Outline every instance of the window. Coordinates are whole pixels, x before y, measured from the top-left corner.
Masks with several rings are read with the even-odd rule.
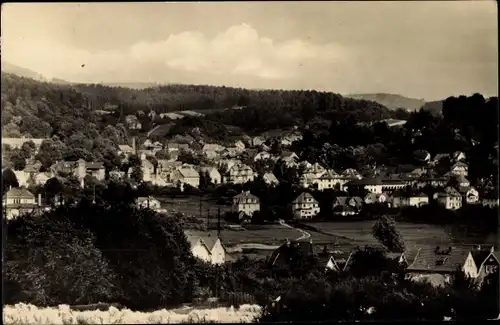
[[[496,266],[494,265],[485,265],[485,273],[488,274],[494,273],[496,270]]]

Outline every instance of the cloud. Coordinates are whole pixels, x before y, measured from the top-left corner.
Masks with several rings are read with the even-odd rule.
[[[227,73],[249,75],[273,79],[288,78],[299,75],[301,63],[312,60],[333,62],[346,58],[347,50],[338,45],[331,44],[323,45],[316,45],[299,39],[278,43],[266,37],[260,37],[256,30],[248,24],[241,24],[232,26],[212,39],[207,38],[204,34],[194,31],[172,35],[166,40],[161,42],[149,43],[142,42],[133,46],[130,51],[130,55],[137,63],[148,62],[164,62],[168,67],[181,70],[220,73]]]

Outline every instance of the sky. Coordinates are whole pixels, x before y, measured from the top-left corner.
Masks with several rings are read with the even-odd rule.
[[[48,78],[58,78],[76,82],[145,82],[211,84],[252,88],[307,89],[345,94],[362,93],[390,93],[428,100],[435,100],[461,94],[468,95],[478,92],[486,96],[498,96],[498,47],[497,6],[494,0],[478,1],[408,1],[290,2],[120,3],[2,3],[1,32],[2,60],[38,72]]]

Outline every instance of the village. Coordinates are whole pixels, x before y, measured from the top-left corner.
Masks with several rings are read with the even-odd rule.
[[[124,163],[134,155],[140,159],[140,167],[143,177],[142,182],[157,187],[173,187],[182,192],[190,188],[200,188],[200,178],[206,177],[213,186],[249,184],[259,178],[271,189],[279,185],[280,181],[271,171],[257,172],[256,164],[268,161],[279,162],[288,168],[299,170],[299,195],[286,206],[292,217],[291,223],[314,221],[321,211],[320,205],[314,193],[334,190],[342,195],[336,195],[328,213],[331,219],[355,217],[367,207],[377,205],[393,209],[401,209],[409,207],[420,208],[433,202],[446,210],[455,211],[470,205],[492,208],[498,207],[498,198],[472,186],[467,179],[468,171],[465,154],[461,152],[424,157],[425,164],[405,174],[393,174],[381,176],[376,169],[364,175],[352,168],[340,171],[325,168],[319,164],[300,161],[298,155],[288,149],[293,142],[301,139],[301,133],[293,131],[274,138],[246,137],[229,144],[199,143],[154,142],[147,140],[138,145],[133,137],[131,145],[119,145],[117,150]],[[327,270],[348,271],[350,257],[360,243],[339,244],[336,236],[329,236],[328,229],[335,228],[335,223],[325,229],[322,224],[306,231],[290,225],[281,219],[266,226],[273,233],[273,240],[245,238],[250,232],[265,234],[265,230],[251,230],[252,218],[261,212],[261,198],[246,190],[231,197],[231,203],[223,210],[235,216],[229,223],[225,217],[223,235],[220,234],[220,205],[217,231],[185,229],[193,255],[204,261],[214,264],[220,264],[234,260],[243,255],[267,259],[272,263],[286,263],[285,253],[290,245],[318,257]],[[129,178],[134,171],[131,166],[128,171],[111,170],[107,173],[102,162],[87,162],[81,159],[75,162],[58,160],[45,172],[40,171],[41,163],[29,159],[24,170],[13,170],[20,188],[11,188],[4,196],[4,214],[10,219],[35,210],[48,211],[50,207],[40,195],[36,196],[29,191],[31,186],[42,186],[54,177],[61,180],[71,175],[78,179],[82,189],[88,176],[98,181],[104,181],[108,178],[120,181]],[[408,246],[408,251],[390,255],[410,276],[416,278],[423,275],[439,274],[442,281],[449,281],[449,277],[460,267],[472,278],[483,278],[499,265],[494,245],[456,246],[443,251],[431,243]],[[173,213],[162,201],[160,197],[148,196],[136,198],[138,206],[152,209],[160,213]],[[14,148],[19,148],[26,142],[33,142],[38,149],[45,139],[24,139],[2,138],[2,144]],[[185,154],[200,157],[203,162],[199,165],[189,164],[176,159]],[[450,168],[446,173],[438,174],[433,167],[444,159],[449,161]],[[283,149],[279,154],[271,153],[270,147],[277,141]],[[436,189],[434,194],[430,197],[422,191],[426,186]],[[193,209],[184,212],[181,207],[176,209],[175,213],[193,213]],[[194,215],[203,224],[203,211]],[[150,159],[156,156],[169,158],[165,159],[156,158],[156,165]]]

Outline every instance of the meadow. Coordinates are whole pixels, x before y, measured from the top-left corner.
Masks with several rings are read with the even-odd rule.
[[[459,231],[454,226],[443,226],[427,224],[421,224],[401,222],[397,222],[396,226],[403,238],[408,248],[424,245],[448,245],[452,244],[469,245],[476,245],[497,244],[496,234],[492,233],[488,234],[470,233]],[[326,233],[347,238],[351,240],[353,244],[360,245],[374,245],[376,241],[371,232],[373,221],[355,221],[351,222],[336,222],[308,223],[307,225],[320,229]]]

